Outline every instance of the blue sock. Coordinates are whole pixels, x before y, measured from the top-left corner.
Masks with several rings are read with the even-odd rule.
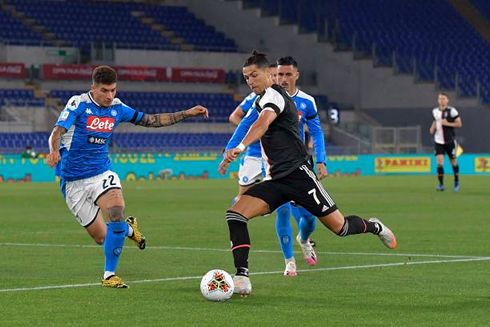
[[[303,215],[300,221],[300,235],[302,240],[307,240],[316,228],[316,222],[317,218],[314,216],[310,214],[306,215]]]
[[[276,225],[276,231],[283,254],[286,260],[293,257],[292,232],[290,221],[291,206],[288,202],[278,208],[276,211],[277,212]]]
[[[302,207],[293,206],[295,205],[290,205],[293,216],[297,224],[297,225],[299,229],[300,224],[300,220],[302,216],[300,209]]]
[[[105,265],[105,271],[115,272],[119,259],[124,244],[125,238],[128,232],[128,226],[126,222],[111,222],[107,224],[107,234],[104,243]]]

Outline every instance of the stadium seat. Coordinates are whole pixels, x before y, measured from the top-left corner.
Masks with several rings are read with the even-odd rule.
[[[171,50],[180,50],[180,45],[172,43],[172,38],[165,37],[157,30],[153,29],[150,25],[142,23],[139,17],[135,17],[134,12],[144,12],[146,16],[153,19],[187,43],[195,46],[196,50],[236,52],[238,49],[235,42],[202,21],[184,7],[176,6],[164,6],[130,2],[83,2],[40,0],[7,0],[8,4],[15,6],[16,10],[35,20],[38,25],[44,26],[59,39],[78,47],[89,48],[93,42],[105,42],[120,48],[137,48]],[[19,19],[14,18],[9,14],[0,10],[0,38],[14,42],[42,42],[42,36],[21,23]],[[73,27],[73,17],[83,17],[83,23]]]

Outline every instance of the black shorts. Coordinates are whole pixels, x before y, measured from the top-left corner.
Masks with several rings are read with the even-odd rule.
[[[438,155],[443,155],[447,154],[450,159],[455,159],[456,157],[457,148],[458,146],[456,141],[452,141],[454,142],[443,144],[441,144],[435,143],[435,154]]]
[[[268,180],[255,185],[243,194],[263,199],[269,206],[270,212],[272,212],[277,208],[286,202],[293,201],[297,204],[302,206],[312,214],[318,217],[325,216],[337,210],[337,207],[333,200],[317,178],[311,167],[303,165],[286,176],[276,180]]]

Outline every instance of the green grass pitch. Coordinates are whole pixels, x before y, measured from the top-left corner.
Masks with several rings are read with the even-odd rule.
[[[319,224],[314,235],[319,262],[316,267],[309,267],[302,260],[299,247],[294,245],[299,271],[298,277],[283,277],[284,262],[275,233],[275,215],[257,218],[249,223],[252,245],[250,264],[253,293],[248,299],[235,297],[224,303],[207,302],[199,292],[200,277],[210,269],[221,268],[233,274],[233,266],[224,214],[237,190],[235,180],[145,181],[123,183],[127,213],[138,217],[141,229],[147,237],[148,245],[144,251],[139,250],[130,242],[126,242],[117,273],[131,286],[128,290],[106,289],[99,286],[103,268],[103,249],[94,243],[69,212],[56,184],[0,184],[0,326],[241,326],[462,326],[484,326],[490,324],[490,209],[490,177],[462,176],[461,193],[454,194],[450,187],[443,193],[435,192],[436,176],[331,177],[323,182],[343,213],[380,217],[397,235],[398,247],[394,252],[387,249],[372,234],[339,238]],[[293,230],[298,231],[292,218]],[[452,184],[448,175],[447,187]]]

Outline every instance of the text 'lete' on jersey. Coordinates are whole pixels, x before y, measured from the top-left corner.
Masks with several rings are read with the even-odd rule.
[[[64,128],[68,131],[62,136],[60,147],[61,160],[60,177],[66,181],[70,181],[88,178],[102,173],[110,169],[110,161],[108,155],[108,149],[110,141],[114,131],[120,122],[129,122],[136,124],[141,120],[143,113],[137,111],[126,105],[116,98],[110,107],[100,107],[93,99],[90,92],[75,96],[69,100],[65,108],[60,114],[58,119],[56,125]]]

